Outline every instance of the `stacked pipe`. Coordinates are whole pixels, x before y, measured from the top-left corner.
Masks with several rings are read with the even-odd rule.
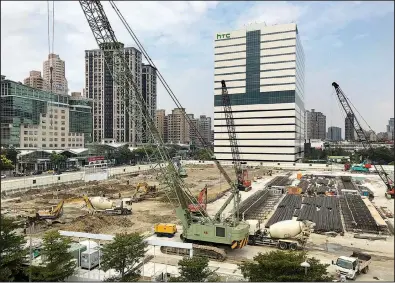
[[[297,220],[301,221],[304,220],[308,220],[313,222],[316,224],[315,228],[315,232],[327,232],[334,231],[338,233],[343,232],[343,228],[340,215],[338,200],[336,197],[318,196],[312,197],[305,197],[303,200],[303,205],[299,213]]]
[[[270,194],[269,190],[265,189],[256,192],[241,203],[239,209],[240,213],[240,217],[244,217],[244,219],[254,219],[255,217],[255,212],[259,210],[264,206],[270,195]]]
[[[346,228],[347,231],[352,232],[356,230],[361,231],[367,233],[379,233],[380,230],[375,221],[369,210],[359,195],[355,195],[345,194],[340,199],[340,203],[342,210]]]
[[[276,223],[285,220],[291,220],[293,217],[295,209],[300,209],[302,202],[302,197],[299,195],[286,195],[280,203],[277,208],[275,212],[266,224],[266,228],[267,228]]]
[[[301,188],[302,192],[300,193],[304,194],[306,192],[309,185],[309,181],[305,180],[301,180],[298,185],[299,188]]]

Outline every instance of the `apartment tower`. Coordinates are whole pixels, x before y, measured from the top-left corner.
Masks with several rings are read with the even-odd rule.
[[[230,96],[241,159],[245,161],[272,162],[298,162],[303,158],[304,130],[304,53],[300,40],[297,25],[293,23],[270,26],[263,24],[257,24],[251,25],[241,30],[222,32],[215,34],[214,39],[215,44],[214,95],[214,149],[217,160],[231,161],[232,157],[221,96],[221,79],[226,81]]]
[[[123,89],[118,88],[113,81],[112,73],[123,72],[122,65],[112,63],[116,60],[115,51],[110,51],[106,52],[106,59],[109,65],[105,64],[105,56],[103,51],[99,49],[85,51],[85,96],[89,98],[93,99],[93,142],[100,142],[109,143],[113,142],[128,143],[134,146],[142,142],[142,115],[136,103],[136,93],[133,89],[129,89],[129,93],[123,93]],[[134,82],[141,91],[142,85],[142,61],[141,52],[133,47],[124,47],[122,52],[135,79]],[[126,104],[123,97],[130,97]]]
[[[142,95],[144,100],[146,104],[147,109],[150,115],[155,122],[155,113],[157,106],[157,81],[156,68],[150,65],[142,64]],[[144,119],[142,121],[142,143],[152,143],[153,141],[149,128]]]
[[[24,79],[24,84],[33,88],[43,90],[44,86],[44,80],[41,75],[41,73],[40,71],[36,71],[32,70],[34,71],[30,71],[29,75],[30,76]]]
[[[48,56],[48,60],[44,61],[43,65],[43,69],[44,89],[47,91],[51,91],[51,66],[52,68],[52,92],[58,94],[63,94],[68,95],[68,84],[67,80],[65,76],[65,61],[60,59],[59,55],[50,53]]]
[[[305,125],[306,139],[319,139],[324,140],[326,137],[326,117],[323,113],[319,112],[316,112],[314,108],[310,111],[306,110],[305,115]]]

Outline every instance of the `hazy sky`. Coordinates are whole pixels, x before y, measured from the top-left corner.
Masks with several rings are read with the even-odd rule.
[[[378,132],[384,131],[390,117],[394,117],[394,2],[343,2],[214,2],[127,2],[121,1],[116,3],[131,27],[184,107],[192,114],[213,116],[214,52],[213,38],[216,32],[239,29],[251,22],[262,22],[273,24],[296,22],[304,48],[306,60],[305,85],[305,109],[313,108],[327,115],[327,126],[340,126],[344,130],[344,116],[335,97],[331,82],[336,81],[371,127]],[[30,70],[42,70],[42,64],[49,54],[47,28],[47,2],[1,1],[1,73],[12,80],[21,81],[28,76]],[[70,91],[81,91],[84,86],[84,50],[98,48],[78,2],[55,1],[55,33],[54,50],[66,63],[66,73]],[[128,46],[136,46],[109,4],[103,0],[103,5],[118,39]],[[175,106],[161,85],[158,90],[158,107],[169,111]]]

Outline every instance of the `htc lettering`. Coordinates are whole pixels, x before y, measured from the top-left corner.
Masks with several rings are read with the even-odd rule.
[[[217,34],[216,39],[229,39],[230,37],[230,33],[226,33],[228,34]]]

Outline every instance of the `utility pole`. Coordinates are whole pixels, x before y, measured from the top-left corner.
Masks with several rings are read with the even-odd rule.
[[[32,221],[30,221],[29,226],[29,258],[29,267],[30,265],[29,272],[29,282],[31,282],[31,269],[33,257],[32,248],[32,235],[34,228],[34,222]]]

